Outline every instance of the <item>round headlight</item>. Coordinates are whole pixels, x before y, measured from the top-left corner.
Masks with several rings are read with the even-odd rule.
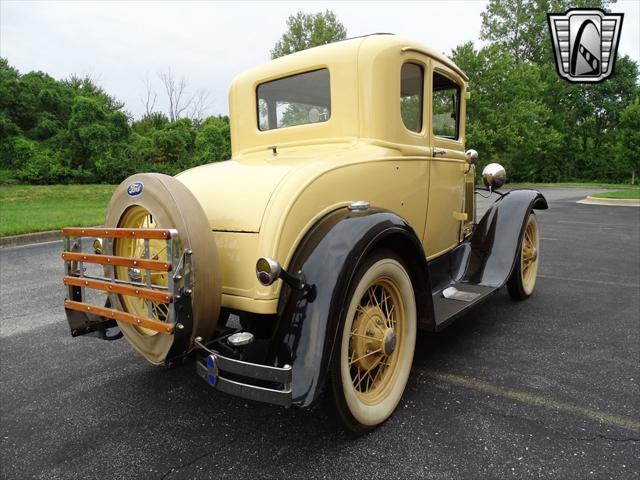
[[[505,184],[506,180],[506,170],[500,164],[496,163],[491,163],[486,166],[483,170],[482,175],[483,181],[486,187],[494,190],[499,188]]]

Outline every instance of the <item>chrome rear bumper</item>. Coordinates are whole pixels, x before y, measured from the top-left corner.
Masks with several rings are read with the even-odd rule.
[[[292,367],[288,365],[281,367],[273,367],[242,361],[224,356],[217,352],[196,341],[196,346],[207,354],[203,359],[199,359],[196,363],[197,373],[212,387],[229,394],[257,401],[275,404],[287,407],[291,406],[292,400],[291,382],[292,378]]]

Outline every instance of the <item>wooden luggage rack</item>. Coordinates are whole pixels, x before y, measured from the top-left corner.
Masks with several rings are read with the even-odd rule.
[[[65,263],[65,275],[63,281],[68,288],[68,296],[64,303],[66,309],[84,313],[91,317],[97,316],[133,325],[164,334],[172,334],[185,327],[176,321],[175,302],[183,292],[190,293],[191,261],[191,251],[179,252],[178,231],[171,229],[88,228],[65,228],[61,230],[64,240],[64,250],[62,256]],[[130,239],[143,240],[144,252],[141,258],[118,256],[114,254],[114,245],[120,239]],[[146,302],[148,316],[135,315],[119,309],[109,308],[123,304],[117,296],[128,296],[141,299]],[[109,299],[109,307],[96,306],[85,301],[85,292],[87,288],[105,292]],[[166,251],[166,261],[151,258],[150,240],[164,240]],[[152,283],[152,272],[168,272],[168,281],[166,286]],[[97,264],[104,266],[104,276],[86,274],[85,264]],[[155,318],[153,312],[153,304],[162,304],[167,306],[166,318],[162,320]],[[92,245],[87,238],[102,239],[100,250],[92,247],[94,253],[87,253],[82,249]],[[130,273],[125,279],[117,277],[117,267],[125,267],[139,277],[134,279]],[[74,336],[84,333],[71,331]]]

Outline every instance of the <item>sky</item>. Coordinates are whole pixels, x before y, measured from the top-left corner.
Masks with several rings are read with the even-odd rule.
[[[145,78],[150,80],[158,94],[157,108],[167,111],[157,73],[170,68],[176,77],[186,77],[192,94],[199,90],[208,92],[209,106],[206,114],[228,114],[228,88],[233,78],[244,70],[268,61],[274,44],[286,30],[286,17],[298,11],[316,12],[331,9],[346,27],[349,37],[378,32],[396,33],[424,43],[447,55],[458,45],[470,40],[480,47],[481,14],[487,2],[479,0],[468,1],[376,2],[372,1],[312,2],[299,1],[227,2],[188,2],[166,1],[110,2],[87,1],[55,2],[0,0],[0,54],[22,73],[39,69],[58,79],[88,75],[109,93],[125,103],[125,110],[137,118],[144,114]],[[622,0],[612,6],[612,11],[625,13],[618,54],[626,54],[640,63],[640,0]]]

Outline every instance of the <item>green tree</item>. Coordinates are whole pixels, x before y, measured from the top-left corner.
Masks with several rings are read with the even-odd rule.
[[[549,163],[540,161],[558,153],[562,136],[549,122],[554,112],[543,102],[545,87],[543,70],[536,65],[513,61],[513,56],[499,45],[493,45],[476,51],[470,42],[455,49],[452,58],[470,77],[471,98],[468,104],[467,144],[480,152],[480,167],[491,162],[500,162],[506,167],[511,180],[526,180],[553,181],[562,176],[558,166],[544,168]]]
[[[482,16],[482,38],[492,42],[477,52],[471,43],[459,46],[453,53],[454,60],[469,74],[472,94],[468,107],[467,139],[469,145],[479,150],[481,162],[498,161],[507,165],[511,179],[535,181],[584,180],[623,180],[629,177],[631,167],[622,160],[621,136],[616,131],[622,124],[622,113],[638,94],[638,65],[627,57],[618,58],[614,75],[600,84],[571,84],[557,76],[545,14],[552,12],[563,12],[571,6],[607,8],[611,2],[583,0],[570,3],[564,0],[491,0]]]
[[[195,138],[195,158],[198,163],[206,163],[225,160],[231,158],[230,130],[228,117],[209,117],[202,125]]]
[[[16,178],[31,183],[78,182],[91,181],[112,181],[128,168],[125,152],[130,132],[128,117],[122,110],[123,105],[105,92],[89,78],[72,77],[67,80],[59,81],[42,72],[32,72],[21,74],[4,59],[0,59],[0,167],[13,171]]]
[[[638,179],[640,175],[640,136],[640,98],[636,97],[634,101],[625,107],[620,114],[620,121],[616,133],[616,140],[614,149],[615,163],[621,166],[620,176],[617,180],[628,182],[630,177],[635,177],[635,183],[640,183]]]
[[[16,122],[15,115],[16,111],[20,108],[19,75],[18,71],[10,66],[5,58],[0,57],[0,144],[5,144],[9,138],[22,132]],[[5,158],[1,158],[4,165]]]
[[[571,84],[559,78],[552,66],[546,66],[546,81],[545,102],[554,109],[554,115],[550,121],[559,130],[563,132],[563,147],[564,157],[568,167],[567,177],[574,179],[620,180],[626,175],[612,153],[619,138],[616,134],[622,111],[639,95],[638,78],[638,65],[627,57],[623,56],[617,60],[615,72],[610,78],[600,84]]]
[[[71,157],[70,167],[82,169],[91,170],[96,159],[102,156],[111,156],[116,155],[116,151],[122,149],[129,136],[129,127],[127,118],[121,111],[110,111],[106,106],[101,104],[99,99],[84,97],[76,97],[73,103],[72,112],[69,120],[68,129],[70,140]]]
[[[152,135],[154,146],[153,161],[157,164],[162,164],[179,165],[181,162],[186,164],[193,153],[195,146],[195,132],[192,127],[192,122],[188,119],[180,119],[172,123],[167,124],[161,129],[155,130]]]
[[[136,133],[140,135],[148,136],[152,135],[153,131],[164,128],[169,122],[169,120],[167,116],[160,112],[152,112],[149,114],[144,116],[139,120],[132,122],[132,130]]]
[[[344,26],[332,11],[326,10],[325,12],[315,13],[308,13],[300,12],[290,16],[287,20],[287,30],[271,51],[271,58],[275,59],[295,52],[345,39],[347,32]]]
[[[503,46],[516,59],[540,64],[552,58],[551,45],[547,23],[547,14],[564,12],[571,7],[606,9],[612,1],[605,0],[490,0],[485,11],[481,15],[482,20],[481,39]]]

